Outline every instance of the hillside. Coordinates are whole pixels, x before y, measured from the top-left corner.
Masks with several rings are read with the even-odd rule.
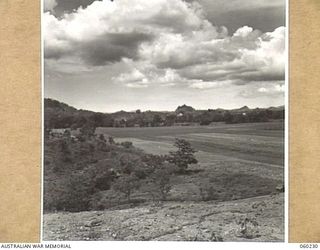
[[[163,112],[155,111],[143,111],[138,110],[134,112],[120,111],[113,113],[105,113],[83,110],[79,110],[64,103],[51,99],[44,99],[44,117],[46,129],[59,128],[81,128],[84,124],[89,123],[96,127],[156,127],[180,125],[188,126],[193,124],[208,125],[214,122],[239,123],[265,122],[276,119],[284,119],[284,106],[276,107],[251,109],[246,106],[236,109],[230,110],[220,109],[196,110],[192,107],[187,105],[178,106],[176,110]]]
[[[137,207],[118,210],[93,211],[74,213],[65,213],[67,212],[44,214],[44,240],[69,240],[106,240],[110,241],[115,240],[125,240],[184,241],[256,241],[280,242],[284,240],[284,198],[283,194],[277,194],[240,200],[221,202],[170,202],[145,204]]]

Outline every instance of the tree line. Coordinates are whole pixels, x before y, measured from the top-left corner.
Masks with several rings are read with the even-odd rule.
[[[122,111],[110,114],[104,113],[81,110],[76,109],[67,105],[51,99],[45,99],[44,122],[45,127],[49,129],[56,128],[70,128],[74,129],[83,127],[85,124],[89,123],[95,127],[150,127],[169,126],[180,125],[184,126],[193,125],[209,125],[214,122],[235,123],[267,122],[271,120],[280,119],[284,119],[285,113],[283,108],[270,109],[247,109],[249,108],[234,110],[213,109],[203,110],[195,110],[191,107],[185,105],[177,108],[174,112],[161,112],[136,110],[135,112],[128,112]]]

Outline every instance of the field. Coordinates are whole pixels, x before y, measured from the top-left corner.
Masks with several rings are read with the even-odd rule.
[[[198,192],[199,188],[207,183],[214,187],[215,196],[220,200],[227,200],[252,197],[262,195],[267,195],[275,192],[277,187],[283,185],[284,169],[284,129],[282,122],[272,122],[268,123],[239,124],[229,125],[219,123],[211,126],[139,128],[98,128],[97,133],[113,136],[117,142],[130,141],[137,147],[148,153],[157,154],[166,154],[170,151],[174,151],[175,147],[173,146],[174,138],[182,138],[188,140],[197,151],[196,156],[198,163],[189,169],[195,172],[187,176],[177,177],[174,181],[176,184],[171,194],[172,199],[177,196],[192,200],[199,196]]]
[[[182,138],[188,140],[197,151],[196,156],[198,164],[191,165],[188,172],[182,175],[176,175],[171,178],[172,187],[167,200],[159,205],[153,204],[148,197],[147,191],[153,187],[147,184],[137,192],[133,194],[133,199],[141,202],[132,207],[120,207],[100,212],[62,213],[45,215],[44,236],[46,240],[77,240],[81,239],[94,240],[212,240],[218,235],[224,241],[241,241],[245,240],[262,241],[284,241],[284,197],[281,189],[284,183],[284,125],[282,121],[264,123],[238,124],[229,125],[220,123],[210,126],[178,127],[120,128],[98,128],[96,133],[114,137],[116,142],[131,141],[134,146],[152,154],[166,154],[170,151],[176,150],[173,144],[175,138]],[[251,233],[241,231],[241,221],[247,221],[253,228]],[[99,226],[91,225],[98,218]],[[77,234],[72,234],[74,228],[78,228]],[[119,218],[121,223],[116,222],[112,218]],[[62,223],[63,227],[59,226],[58,222]],[[139,216],[138,223],[135,216]]]
[[[172,127],[128,128],[99,128],[97,132],[112,136],[120,141],[128,140],[133,142],[135,146],[139,147],[150,153],[159,154],[163,154],[173,149],[173,141],[175,137],[186,139],[192,143],[193,147],[199,151],[208,154],[226,158],[233,158],[277,165],[282,167],[284,160],[284,131],[283,122],[272,122],[268,123],[259,123],[237,124],[232,125],[220,124],[209,126],[183,127]]]

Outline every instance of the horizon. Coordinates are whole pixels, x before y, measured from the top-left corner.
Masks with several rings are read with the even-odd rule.
[[[243,106],[264,108],[285,105],[285,64],[287,60],[285,52],[286,29],[285,24],[285,0],[242,0],[240,5],[237,1],[181,0],[119,0],[115,1],[73,0],[68,3],[61,0],[45,0],[43,17],[44,45],[44,97],[60,100],[79,108],[99,112],[115,112],[119,110],[172,110],[181,103],[186,103],[198,109],[213,107],[232,109]]]
[[[222,107],[213,108],[207,107],[209,108],[198,108],[191,105],[186,104],[178,105],[175,109],[171,110],[153,110],[149,109],[143,110],[143,109],[125,110],[119,110],[108,112],[110,111],[104,111],[106,112],[100,111],[90,110],[77,107],[70,104],[56,99],[44,97],[43,99],[44,101],[50,99],[48,100],[58,101],[58,102],[69,106],[78,110],[93,112],[98,113],[111,114],[119,112],[125,112],[130,113],[135,112],[138,110],[140,110],[142,112],[175,112],[175,110],[179,107],[186,105],[186,106],[194,108],[197,111],[206,111],[210,109],[211,110],[216,110],[220,109],[228,111],[235,110],[236,110],[247,107],[248,108],[251,110],[258,109],[263,109],[278,108],[283,107],[285,110],[285,105],[274,106],[262,107],[251,107],[247,105],[242,106],[230,109],[220,108]]]

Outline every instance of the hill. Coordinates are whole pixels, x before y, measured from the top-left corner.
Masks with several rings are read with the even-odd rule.
[[[79,128],[89,123],[96,127],[157,127],[179,125],[183,125],[187,126],[193,124],[208,125],[214,122],[237,123],[260,122],[265,122],[276,119],[284,119],[284,106],[276,107],[251,109],[246,106],[234,110],[219,109],[197,110],[192,107],[185,104],[177,107],[176,111],[168,111],[164,112],[156,111],[143,111],[138,110],[134,112],[120,111],[113,113],[104,113],[85,110],[79,110],[67,104],[51,99],[44,99],[44,117],[46,129],[59,128]]]
[[[188,106],[184,104],[185,105],[180,106],[179,105],[175,111],[177,113],[181,113],[194,112],[195,110],[193,107],[189,106]]]

